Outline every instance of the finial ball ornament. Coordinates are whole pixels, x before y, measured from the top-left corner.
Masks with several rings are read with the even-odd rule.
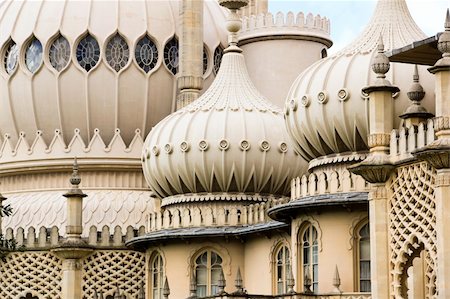
[[[449,55],[450,57],[450,14],[448,9],[447,9],[445,25],[445,31],[440,35],[437,46],[438,50],[446,56]]]
[[[390,63],[388,57],[385,55],[384,50],[384,46],[383,41],[381,35],[380,37],[379,42],[377,47],[378,51],[377,55],[374,58],[372,64],[372,69],[380,78],[384,78],[386,73],[389,71],[390,67]]]

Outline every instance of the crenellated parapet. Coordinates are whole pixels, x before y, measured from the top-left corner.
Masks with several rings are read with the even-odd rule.
[[[13,142],[7,133],[4,137],[0,149],[0,175],[13,173],[17,174],[26,171],[27,173],[53,169],[57,169],[62,170],[71,164],[73,157],[79,157],[81,164],[85,165],[84,169],[95,166],[108,164],[109,168],[120,168],[133,166],[140,167],[140,161],[142,152],[143,140],[140,129],[136,130],[133,139],[127,145],[122,137],[120,130],[116,129],[114,134],[109,143],[106,143],[102,137],[99,129],[95,129],[91,140],[85,140],[81,135],[79,129],[75,129],[73,136],[68,143],[65,141],[62,131],[56,129],[50,142],[46,142],[41,131],[37,131],[31,144],[26,140],[29,140],[22,131],[17,142]]]
[[[26,230],[20,227],[15,230],[11,228],[6,229],[5,234],[5,239],[9,240],[13,239],[16,241],[18,246],[24,246],[25,250],[47,250],[63,244],[66,239],[65,236],[61,234],[57,226],[50,227],[50,228],[42,226],[41,228],[30,227]],[[90,226],[88,237],[83,238],[89,246],[100,249],[105,248],[124,248],[126,242],[134,238],[145,234],[145,227],[143,226],[137,228],[130,226],[123,228],[118,225],[114,227],[106,226],[106,225],[102,227]]]
[[[271,36],[271,38],[278,36],[285,38],[310,39],[320,39],[329,46],[331,46],[330,34],[330,22],[328,18],[310,13],[306,15],[302,12],[299,12],[296,16],[292,11],[286,14],[279,12],[274,15],[271,12],[263,14],[255,15],[248,17],[243,17],[243,25],[240,36],[240,43],[243,44],[250,42],[250,40]]]
[[[161,230],[171,229],[201,227],[245,226],[266,223],[272,221],[268,216],[267,211],[274,206],[288,202],[288,198],[277,199],[273,198],[264,202],[248,205],[224,204],[213,203],[211,204],[206,203],[199,205],[194,203],[189,205],[175,206],[170,206],[161,211],[149,214],[146,228],[147,232],[153,232]]]
[[[303,175],[302,177],[297,177],[291,181],[291,200],[300,200],[305,197],[320,195],[341,193],[360,192],[368,192],[369,187],[365,180],[361,176],[353,174],[347,170],[348,164],[343,164],[341,165],[325,167],[315,169],[312,173]]]

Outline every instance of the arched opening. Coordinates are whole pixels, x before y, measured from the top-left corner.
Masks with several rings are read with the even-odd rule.
[[[324,47],[321,52],[321,58],[326,58],[328,56],[327,51],[326,47],[325,49]]]
[[[162,257],[160,253],[156,252],[152,257],[150,261],[151,281],[151,295],[152,293],[151,299],[162,299],[163,297],[164,279],[164,262]]]
[[[283,245],[278,246],[274,252],[274,262],[275,260],[274,266],[273,273],[275,273],[274,278],[274,288],[275,292],[274,293],[278,295],[282,294],[286,294],[288,290],[288,279],[290,278],[291,270],[291,265],[290,250],[285,244],[281,244]]]
[[[299,251],[300,262],[299,269],[301,272],[299,276],[301,279],[301,283],[303,287],[303,291],[307,291],[306,287],[305,289],[306,284],[310,284],[310,290],[317,294],[318,290],[318,274],[319,266],[318,262],[319,244],[318,234],[317,230],[311,222],[307,222],[300,231],[299,236],[299,242],[300,246]]]
[[[222,266],[223,260],[221,256],[214,251],[210,250],[206,250],[199,254],[195,260],[193,272],[195,276],[196,284],[197,296],[202,297],[214,295],[218,293],[219,289],[219,282],[220,276],[222,272]]]

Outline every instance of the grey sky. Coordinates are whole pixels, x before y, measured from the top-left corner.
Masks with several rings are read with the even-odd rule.
[[[300,12],[318,14],[325,16],[331,20],[331,24],[332,38],[335,44],[329,52],[335,52],[347,44],[361,32],[370,18],[376,4],[376,0],[355,0],[353,1],[343,0],[269,0],[269,10],[273,13],[280,11],[286,12],[291,11],[295,13]],[[412,15],[421,29],[428,35],[433,35],[442,30],[445,18],[445,9],[450,6],[450,1],[446,0],[407,0],[408,5]]]

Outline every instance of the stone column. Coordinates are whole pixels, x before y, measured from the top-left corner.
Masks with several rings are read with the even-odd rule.
[[[82,299],[82,287],[81,289],[82,281],[82,274],[80,261],[77,259],[70,259],[72,258],[63,260],[62,269],[62,299]]]
[[[438,49],[443,53],[442,57],[429,71],[435,75],[436,107],[436,116],[434,119],[434,127],[437,139],[425,147],[417,150],[413,154],[418,158],[426,161],[432,165],[437,171],[435,186],[434,190],[435,194],[436,214],[437,252],[437,280],[438,284],[437,289],[440,298],[450,298],[450,201],[449,197],[450,191],[450,17],[448,9],[445,24],[445,30],[441,35],[438,42]]]
[[[177,109],[184,107],[198,98],[203,85],[203,0],[181,0],[180,21],[182,30],[180,38],[180,75],[177,81],[179,94],[177,100]]]
[[[369,94],[369,111],[370,117],[369,130],[370,134],[368,140],[370,153],[365,160],[349,168],[353,173],[360,175],[371,184],[371,190],[369,193],[369,203],[371,266],[371,274],[372,298],[389,298],[390,283],[389,274],[389,263],[388,206],[388,201],[386,183],[394,167],[389,160],[389,155],[390,133],[393,128],[393,120],[394,116],[393,111],[393,94],[400,90],[391,84],[385,77],[390,68],[389,60],[384,53],[384,47],[381,37],[378,48],[378,53],[374,58],[372,65],[373,71],[377,74],[377,78],[372,85],[363,89],[365,93]]]

